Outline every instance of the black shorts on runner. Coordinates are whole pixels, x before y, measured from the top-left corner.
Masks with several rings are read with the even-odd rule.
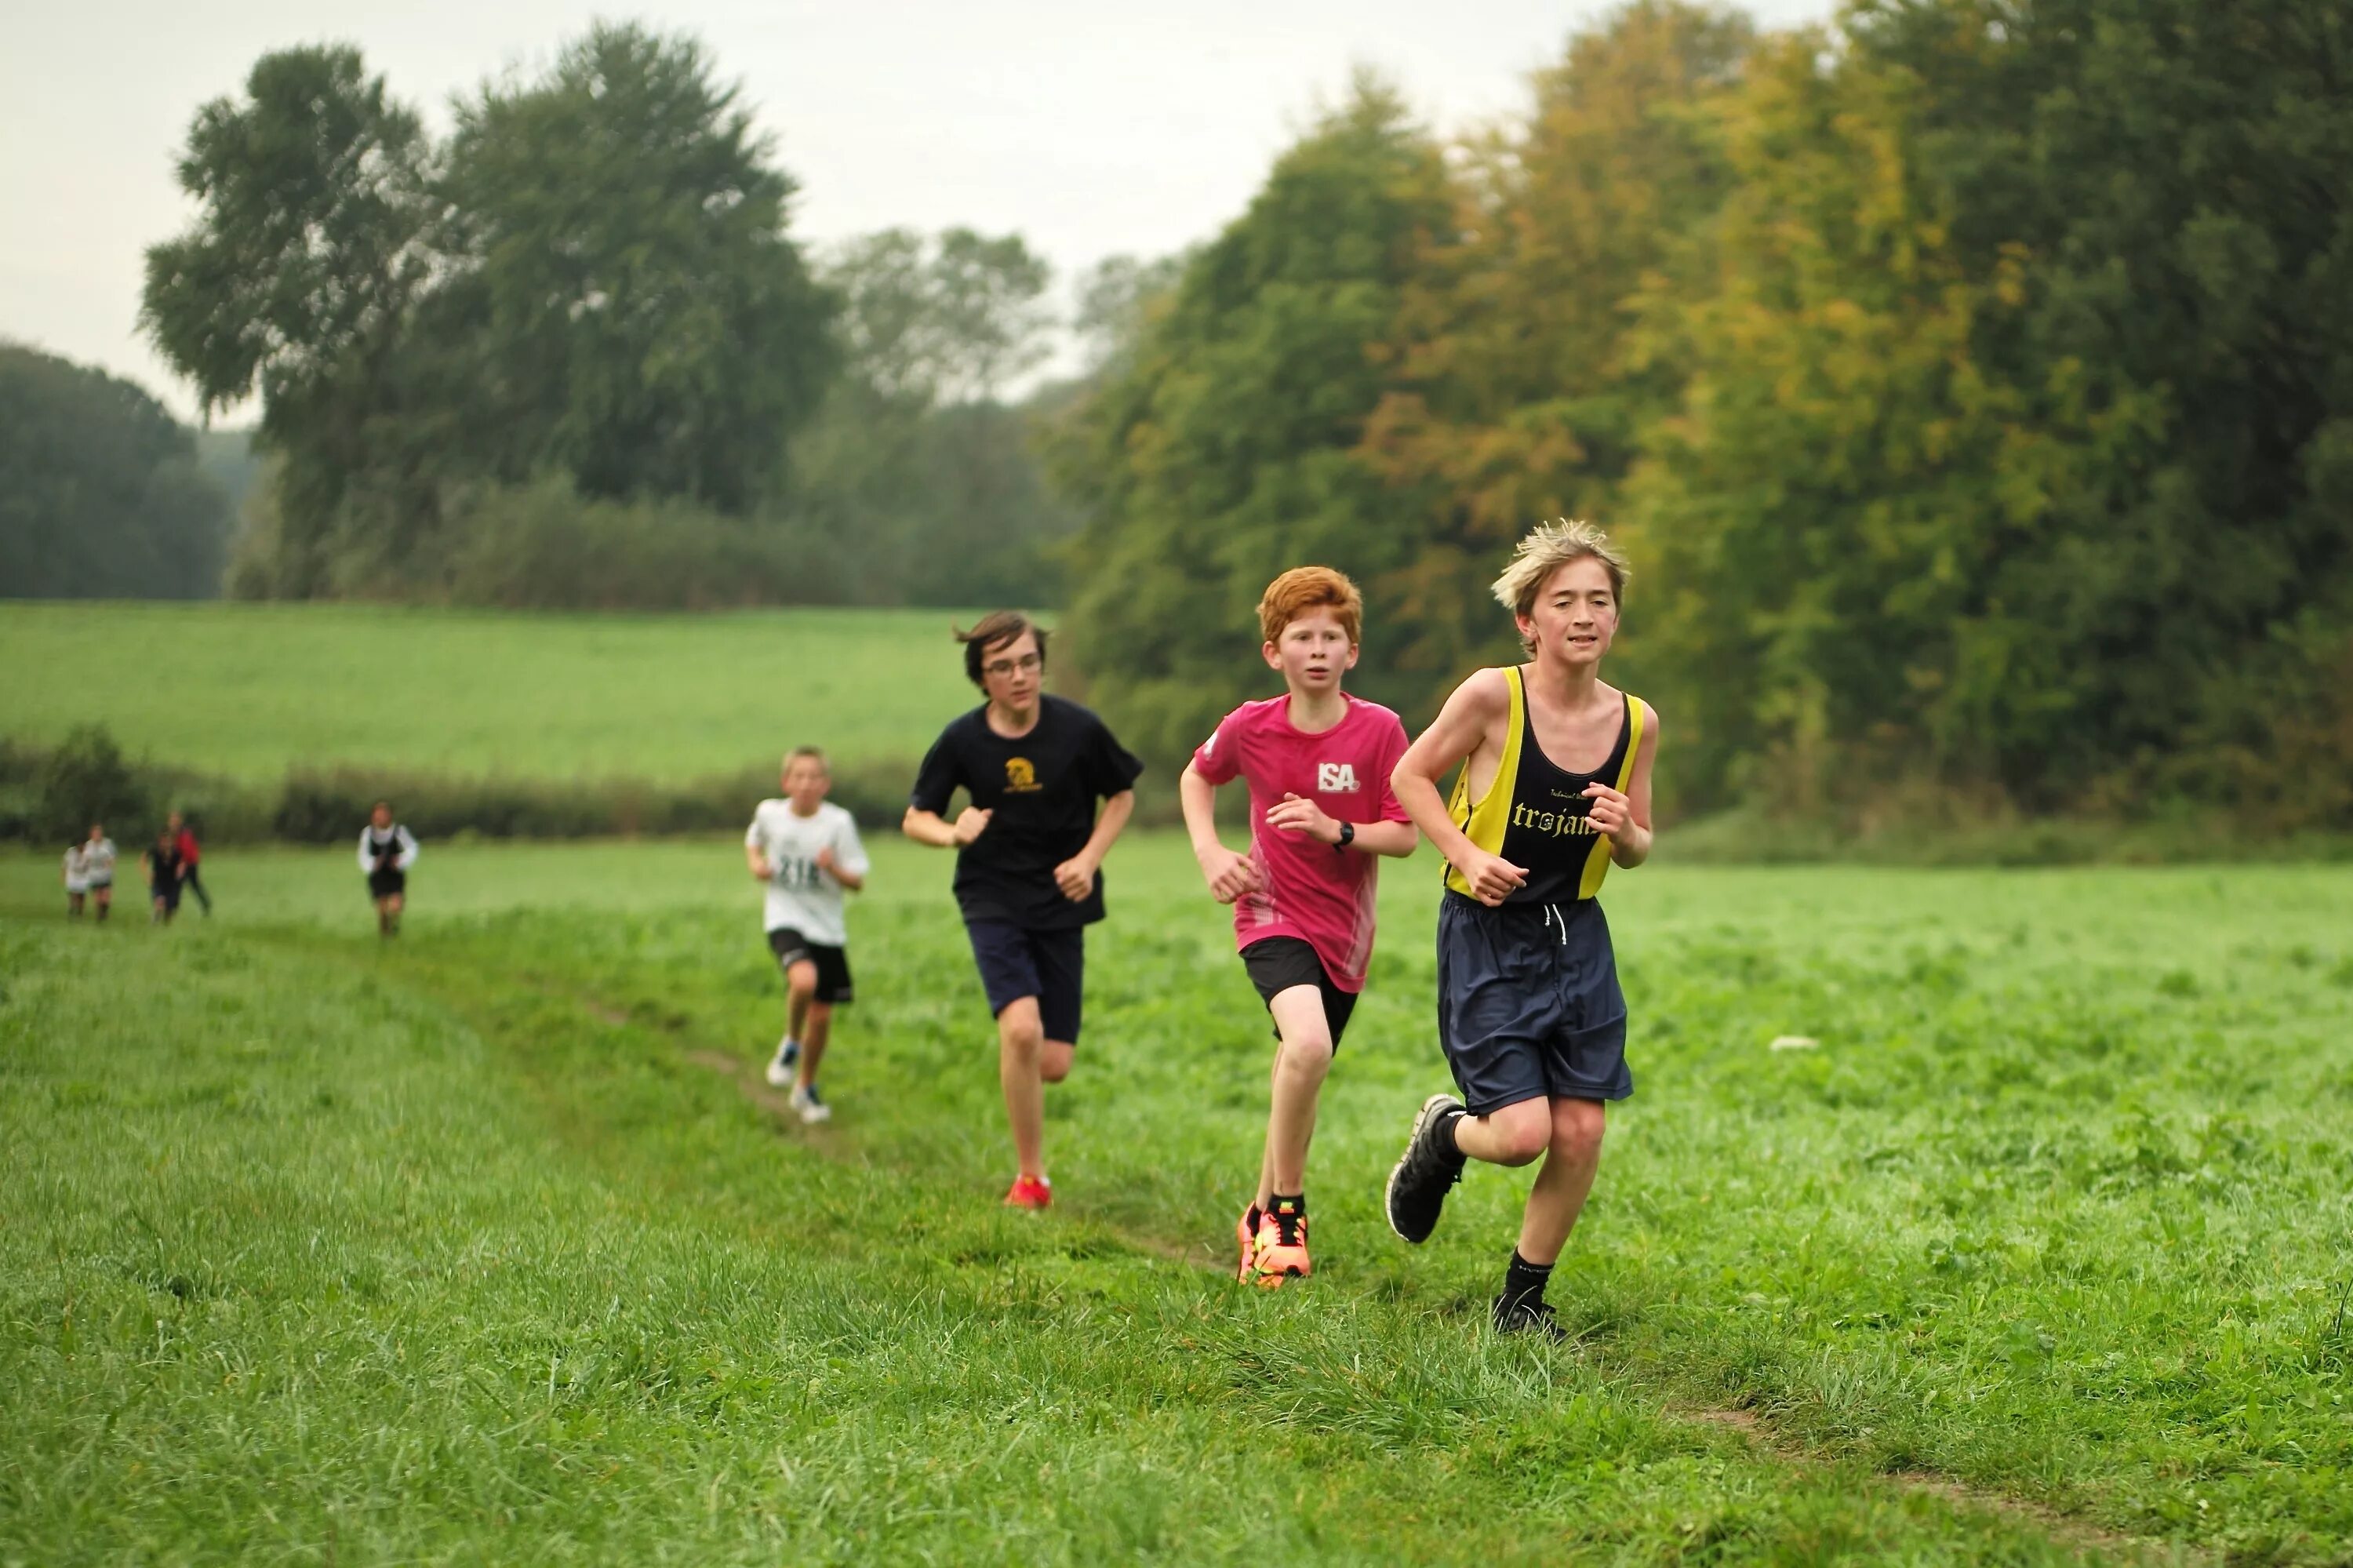
[[[845,1004],[853,1001],[853,982],[844,947],[808,942],[797,928],[782,927],[768,930],[767,940],[780,969],[788,970],[797,961],[811,961],[817,969],[817,983],[811,998],[816,1001],[828,1004]]]
[[[1482,1115],[1537,1097],[1620,1100],[1633,1093],[1632,1077],[1625,1059],[1626,1011],[1606,920],[1598,901],[1489,907],[1451,890],[1443,896],[1438,927],[1439,1032],[1442,1047],[1471,1115]]]
[[[372,898],[380,899],[405,893],[406,872],[396,868],[372,870],[368,874],[368,885]]]
[[[1001,921],[971,923],[966,928],[992,1015],[1000,1014],[1008,1005],[1026,996],[1037,999],[1043,1034],[1047,1040],[1076,1044],[1081,1026],[1084,956],[1083,927],[1033,931]]]
[[[167,912],[175,912],[181,901],[182,892],[180,885],[175,883],[168,885],[151,885],[151,902],[160,902]]]
[[[1337,1049],[1358,997],[1337,987],[1310,943],[1296,937],[1274,937],[1254,942],[1241,949],[1241,959],[1253,984],[1269,1006],[1276,994],[1301,985],[1314,985],[1319,990],[1335,1054]],[[1274,1032],[1279,1041],[1281,1033],[1279,1026]]]

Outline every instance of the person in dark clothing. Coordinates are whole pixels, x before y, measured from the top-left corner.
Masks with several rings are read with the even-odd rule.
[[[1042,692],[1046,634],[1018,612],[1000,610],[962,633],[967,674],[988,700],[948,725],[922,763],[902,826],[915,842],[958,851],[954,888],[998,1032],[1000,1078],[1017,1152],[1018,1176],[1005,1201],[1012,1206],[1042,1210],[1052,1199],[1042,1155],[1042,1086],[1068,1076],[1080,1032],[1085,927],[1104,917],[1100,863],[1134,810],[1133,783],[1143,768],[1092,711]],[[958,788],[971,802],[950,822],[944,815]]]
[[[183,883],[186,890],[196,897],[203,915],[208,917],[212,910],[211,900],[200,879],[199,865],[202,850],[196,836],[185,821],[183,813],[175,810],[170,813],[167,826],[174,836],[175,844],[184,867]]]
[[[153,845],[142,853],[142,865],[148,878],[151,899],[151,923],[169,924],[176,914],[180,900],[184,869],[174,833],[168,828],[159,831]]]

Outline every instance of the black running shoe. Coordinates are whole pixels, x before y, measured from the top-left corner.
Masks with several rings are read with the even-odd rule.
[[[1463,1158],[1441,1152],[1435,1139],[1442,1113],[1463,1110],[1462,1103],[1451,1095],[1440,1093],[1428,1097],[1418,1115],[1404,1152],[1388,1179],[1386,1200],[1387,1215],[1394,1232],[1409,1244],[1420,1245],[1433,1233],[1449,1190],[1461,1177]]]
[[[1572,1336],[1558,1322],[1555,1309],[1546,1302],[1523,1299],[1505,1306],[1510,1298],[1499,1296],[1493,1305],[1493,1317],[1495,1332],[1499,1335],[1534,1334],[1555,1345],[1567,1342]]]

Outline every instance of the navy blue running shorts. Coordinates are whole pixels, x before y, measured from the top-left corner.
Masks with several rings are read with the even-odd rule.
[[[1008,922],[985,921],[968,924],[967,931],[992,1015],[1000,1014],[1008,1004],[1024,997],[1037,998],[1044,1039],[1075,1045],[1081,1026],[1084,956],[1083,927],[1030,931]]]
[[[1633,1093],[1632,1076],[1625,1060],[1626,1011],[1606,920],[1598,901],[1489,907],[1451,890],[1443,897],[1438,926],[1439,1029],[1442,1047],[1471,1115],[1482,1115],[1537,1097],[1621,1100]]]

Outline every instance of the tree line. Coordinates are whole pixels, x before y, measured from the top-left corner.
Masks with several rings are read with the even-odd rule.
[[[1248,211],[1189,260],[1124,364],[1070,412],[1053,447],[1058,476],[1089,517],[1071,547],[1071,643],[1095,651],[1087,690],[1157,760],[1180,758],[1231,700],[1251,601],[1276,569],[1318,559],[1356,575],[1373,609],[1359,686],[1420,722],[1466,666],[1515,656],[1486,584],[1527,524],[1560,514],[1601,521],[1636,557],[1615,676],[1657,703],[1672,736],[1662,783],[1681,810],[1747,804],[1796,814],[2174,810],[2187,836],[2353,824],[2353,19],[2337,0],[1851,0],[1834,26],[1766,33],[1735,11],[1644,0],[1574,37],[1516,123],[1448,143],[1369,78],[1278,160]]]

